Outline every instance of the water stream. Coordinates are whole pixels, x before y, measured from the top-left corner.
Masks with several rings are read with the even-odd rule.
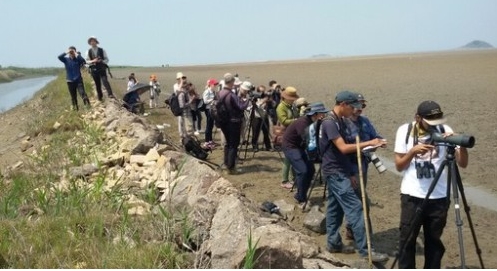
[[[27,79],[17,80],[7,83],[0,84],[0,112],[6,111],[31,98],[35,93],[41,89],[47,84],[56,78],[56,76],[47,76],[41,77]]]

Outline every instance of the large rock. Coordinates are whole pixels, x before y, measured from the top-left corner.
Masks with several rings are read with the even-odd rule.
[[[310,211],[305,215],[303,225],[304,223],[304,226],[312,231],[323,234],[326,233],[326,221],[325,223],[326,218],[325,214],[324,214],[319,210],[319,206],[317,205],[313,205],[315,206],[312,206]]]
[[[217,209],[212,221],[210,232],[209,244],[211,256],[211,267],[215,269],[228,268],[232,268],[233,264],[232,260],[238,247],[243,243],[246,247],[247,237],[251,224],[251,220],[247,213],[245,208],[240,200],[232,196],[223,196],[220,201]]]
[[[211,228],[212,220],[216,211],[218,204],[217,200],[215,200],[207,196],[203,196],[198,198],[196,202],[194,203],[190,212],[188,216],[188,221],[190,221],[191,225],[194,229],[191,235],[191,241],[195,248],[199,248],[203,243],[209,239],[209,232]]]
[[[254,257],[254,268],[275,269],[303,269],[304,250],[308,256],[314,256],[318,254],[319,250],[318,246],[314,244],[311,238],[291,230],[279,225],[271,224],[256,228],[252,233],[252,243],[255,248]],[[240,243],[233,258],[232,265],[228,268],[243,268],[248,246],[247,240]]]

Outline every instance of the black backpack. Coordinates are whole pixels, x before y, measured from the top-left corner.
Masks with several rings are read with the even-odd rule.
[[[227,97],[231,95],[229,94],[225,95],[220,101],[219,98],[219,94],[220,93],[216,94],[215,99],[212,101],[211,106],[210,112],[216,126],[220,127],[228,123],[230,118],[230,116],[228,108],[225,102],[226,98]]]
[[[165,100],[165,102],[170,108],[174,116],[181,116],[183,112],[183,109],[180,108],[179,101],[179,94],[173,93]]]
[[[192,156],[199,159],[204,160],[207,158],[208,154],[206,150],[202,148],[200,143],[196,137],[186,135],[182,140],[182,143],[184,147],[186,152]]]

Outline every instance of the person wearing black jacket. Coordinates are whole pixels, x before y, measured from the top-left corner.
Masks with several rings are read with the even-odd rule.
[[[101,102],[103,98],[102,87],[102,82],[106,89],[109,98],[115,98],[112,91],[110,84],[107,78],[107,64],[109,60],[106,51],[102,48],[97,46],[99,43],[96,37],[93,36],[88,39],[88,44],[91,46],[88,50],[86,56],[86,61],[89,66],[93,80],[94,80],[97,93],[99,99]]]
[[[244,117],[244,110],[249,106],[249,101],[246,97],[247,93],[241,89],[239,95],[235,94],[232,90],[234,86],[235,78],[232,74],[228,73],[224,75],[224,88],[219,93],[219,101],[225,103],[229,113],[229,121],[220,127],[226,139],[226,142],[224,148],[224,165],[226,168],[227,174],[236,174],[235,167],[238,149],[240,142],[242,121]]]

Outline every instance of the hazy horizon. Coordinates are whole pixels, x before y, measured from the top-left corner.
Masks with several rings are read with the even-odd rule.
[[[307,1],[289,0],[284,2],[255,0],[249,2],[222,0],[199,1],[145,0],[138,2],[113,0],[101,1],[91,0],[70,2],[59,0],[47,1],[18,0],[0,2],[0,8],[5,12],[0,19],[6,40],[0,44],[0,66],[38,67],[57,67],[61,65],[56,56],[72,45],[84,54],[88,47],[87,40],[89,36],[96,36],[109,56],[111,66],[134,66],[153,67],[165,65],[174,66],[242,63],[310,59],[314,56],[324,54],[330,57],[340,57],[431,52],[454,50],[474,40],[481,40],[497,47],[497,17],[494,13],[497,8],[497,1],[485,0],[465,1],[459,0],[419,1],[373,0],[329,1],[323,0]]]

